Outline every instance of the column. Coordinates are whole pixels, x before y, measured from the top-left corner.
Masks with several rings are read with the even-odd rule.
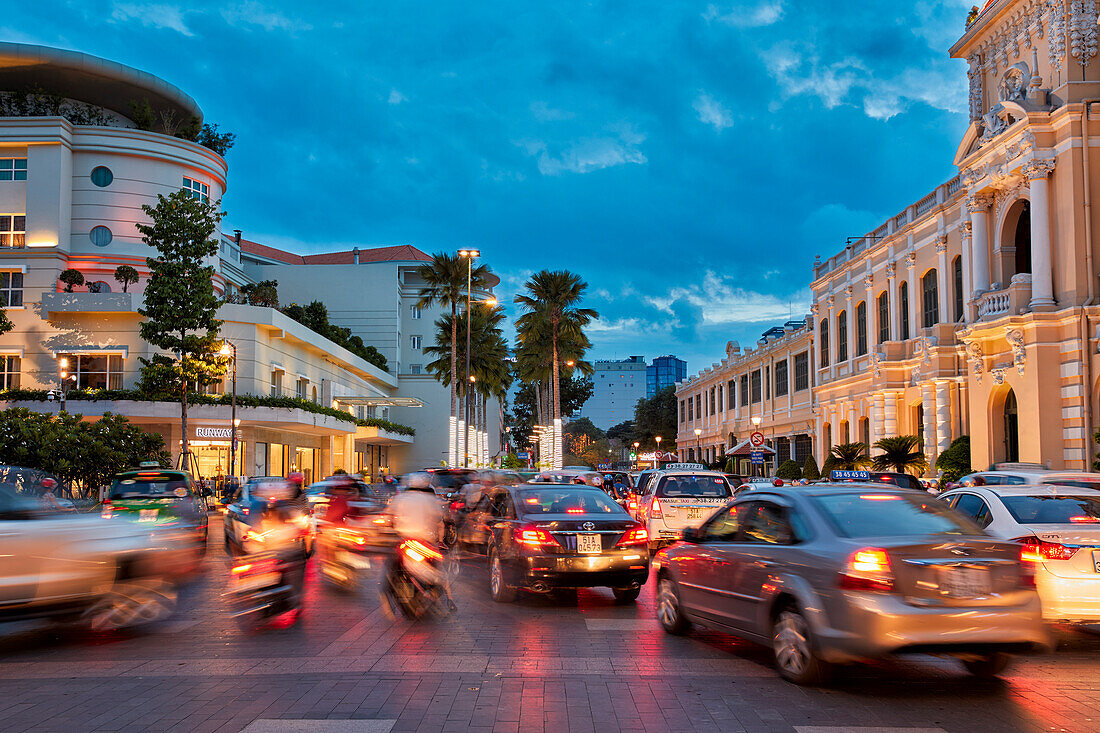
[[[898,433],[897,393],[891,392],[886,392],[882,394],[883,400],[883,427],[884,437],[896,437]]]
[[[936,413],[935,417],[937,440],[937,455],[944,452],[949,448],[952,438],[952,420],[950,382],[946,380],[936,380],[935,385],[935,393]]]
[[[920,312],[921,294],[918,290],[918,286],[915,268],[916,260],[916,253],[911,251],[906,256],[904,262],[907,270],[908,292],[908,327],[910,339],[915,338],[918,334],[920,322]]]
[[[962,253],[964,306],[963,313],[964,322],[968,323],[972,321],[969,305],[973,292],[972,275],[972,265],[971,260],[966,253],[971,250],[972,232],[972,223],[967,221],[961,223],[959,227],[961,238],[961,249]]]
[[[992,201],[991,197],[981,194],[973,194],[968,198],[966,203],[971,219],[972,236],[971,241],[972,251],[971,255],[972,269],[971,275],[975,294],[987,292],[990,286],[989,211]]]
[[[924,382],[921,386],[923,413],[923,436],[924,452],[928,460],[930,472],[934,465],[937,447],[935,441],[936,431],[935,433],[936,419],[934,386],[932,382]]]
[[[944,234],[938,237],[936,241],[938,271],[937,275],[939,320],[943,323],[955,323],[951,296],[954,287],[953,276],[948,266],[948,237]]]
[[[849,371],[850,374],[854,368],[856,355],[857,333],[855,307],[855,298],[853,289],[851,285],[845,288],[847,320],[847,354],[852,367]]]
[[[790,460],[795,460],[796,458],[795,442],[796,436],[794,433],[791,433],[788,438],[789,442],[789,456]]]
[[[1050,226],[1048,178],[1054,168],[1054,160],[1035,160],[1023,166],[1023,172],[1029,182],[1031,207],[1031,235],[1032,291],[1030,305],[1032,309],[1055,306],[1053,286]]]
[[[884,393],[878,392],[872,396],[873,402],[871,428],[871,444],[883,437],[888,437],[884,434],[885,424],[885,407],[886,399]]]
[[[897,266],[897,260],[888,263],[886,270],[888,298],[891,323],[890,328],[890,339],[895,341],[900,340],[901,328],[901,312],[898,288],[899,281],[896,276]]]
[[[864,283],[866,290],[865,305],[868,353],[876,352],[878,341],[878,312],[874,289],[874,275],[868,271],[864,278]]]

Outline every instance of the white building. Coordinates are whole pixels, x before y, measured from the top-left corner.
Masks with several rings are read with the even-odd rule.
[[[631,356],[623,360],[598,361],[594,366],[595,372],[593,376],[593,394],[585,404],[578,416],[590,419],[595,426],[602,430],[606,430],[625,421],[633,420],[638,400],[645,398],[647,391],[647,367],[644,356]]]

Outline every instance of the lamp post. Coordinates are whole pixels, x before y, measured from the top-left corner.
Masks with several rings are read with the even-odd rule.
[[[635,457],[634,464],[635,468],[637,468],[638,460],[638,451],[641,443],[637,441],[633,443]]]
[[[702,429],[696,428],[694,432],[697,442],[697,449],[696,460],[702,462],[701,447],[701,437]]]
[[[654,457],[654,470],[657,470],[659,464],[660,452],[660,444],[662,440],[662,436],[657,435],[659,436],[655,436],[655,440],[657,445],[657,449],[656,453]]]
[[[231,436],[230,475],[235,477],[237,466],[236,461],[237,439],[237,427],[239,423],[235,415],[236,404],[237,349],[235,345],[227,340],[223,344],[220,354],[231,358]]]
[[[472,263],[474,259],[480,256],[480,251],[475,249],[460,249],[457,254],[467,260],[467,297],[466,320],[466,333],[465,374],[467,382],[471,381],[471,356],[470,352],[471,344],[472,269]],[[470,402],[469,387],[465,386],[464,390],[463,411],[465,424],[463,440],[463,465],[468,468],[469,462],[469,424]]]
[[[59,412],[63,412],[66,410],[67,382],[71,381],[75,382],[77,378],[75,374],[71,375],[68,373],[69,361],[67,357],[62,357],[59,363],[60,369],[59,391],[60,395],[60,403]]]

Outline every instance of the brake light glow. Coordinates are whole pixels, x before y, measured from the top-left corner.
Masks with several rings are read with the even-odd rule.
[[[1076,553],[1078,548],[1070,547],[1061,544],[1042,541],[1036,537],[1025,537],[1015,540],[1023,544],[1021,555],[1021,560],[1025,562],[1041,562],[1051,560],[1063,561],[1071,559]]]
[[[107,519],[111,519],[113,515],[113,508],[111,500],[104,500],[102,504],[101,514],[101,518]]]
[[[871,591],[892,591],[894,587],[894,577],[889,557],[884,550],[877,548],[863,548],[851,554],[845,567],[841,572],[840,587],[848,590]]]
[[[572,514],[583,514],[584,510],[580,508],[568,508],[565,513]]]
[[[402,542],[401,549],[408,558],[416,562],[422,562],[426,560],[434,560],[441,561],[444,555],[420,541],[410,539]]]
[[[616,546],[624,546],[639,545],[648,543],[648,532],[644,526],[637,526],[628,530],[616,544]]]
[[[861,495],[860,500],[877,501],[886,501],[901,500],[901,497],[894,495]]]
[[[628,510],[632,512],[637,511],[638,507],[638,503],[636,498],[630,498],[628,501]]]
[[[650,515],[653,517],[662,517],[663,515],[662,509],[658,498],[655,497],[650,508]]]
[[[252,564],[244,564],[242,565],[234,566],[231,571],[234,574],[242,574],[248,572],[252,568]]]
[[[1070,518],[1070,523],[1100,523],[1100,518],[1093,516],[1075,516]]]
[[[513,539],[516,543],[532,547],[538,547],[559,544],[548,531],[538,528],[530,526],[520,527],[513,530]]]
[[[1036,588],[1036,565],[1035,554],[1029,545],[1025,544],[1021,547],[1020,554],[1020,569],[1019,586],[1025,588]]]

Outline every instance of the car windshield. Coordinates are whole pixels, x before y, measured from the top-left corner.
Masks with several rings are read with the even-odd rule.
[[[1100,497],[1086,496],[1016,496],[1001,496],[1004,505],[1017,522],[1023,524],[1043,524],[1100,523]]]
[[[438,472],[433,474],[431,483],[437,493],[449,493],[459,489],[468,482],[468,474],[464,473],[442,473]]]
[[[115,479],[112,486],[111,499],[181,497],[187,495],[187,483],[179,474],[152,473],[131,475]]]
[[[724,477],[716,476],[699,476],[688,475],[684,476],[667,476],[660,479],[656,489],[656,496],[660,498],[728,498],[731,494],[729,485]]]
[[[600,490],[573,489],[565,487],[550,489],[528,489],[517,492],[518,505],[523,514],[565,514],[572,515],[589,514],[626,515],[625,511]]]
[[[842,493],[817,496],[812,498],[839,534],[850,538],[933,535],[982,535],[982,530],[963,516],[955,512],[938,500],[887,493],[877,494],[871,490],[866,493]]]

